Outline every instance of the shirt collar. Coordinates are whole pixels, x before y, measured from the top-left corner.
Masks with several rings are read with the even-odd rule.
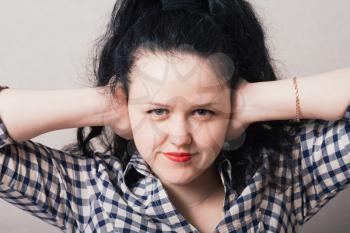
[[[152,216],[160,221],[165,221],[170,224],[172,220],[168,218],[164,219],[164,213],[169,213],[177,210],[163,198],[167,196],[165,189],[163,189],[160,181],[152,172],[148,164],[143,159],[138,152],[132,153],[132,155],[123,174],[124,182],[120,186],[123,192],[127,193],[124,197],[126,201],[136,208],[133,209],[140,213]],[[224,208],[225,212],[229,210],[233,212],[236,210],[231,208],[235,200],[237,199],[237,203],[241,203],[236,208],[243,204],[240,200],[244,200],[244,196],[239,199],[238,195],[251,195],[252,189],[259,194],[264,182],[264,180],[260,172],[255,173],[250,183],[241,194],[236,191],[233,185],[232,175],[231,175],[233,167],[229,158],[230,155],[221,152],[215,161],[215,165],[218,170],[225,192],[225,196],[223,208]],[[246,202],[245,206],[251,205],[259,203],[256,199],[251,199],[251,201]],[[185,219],[180,218],[178,222],[181,222]],[[263,164],[266,166],[268,160]],[[267,155],[263,157],[267,159]],[[136,205],[133,203],[139,203]]]
[[[147,177],[153,174],[150,167],[149,166],[138,152],[139,151],[135,151],[132,155],[123,174],[123,178],[124,177],[130,172],[134,171],[138,172],[141,175],[145,177]],[[133,168],[135,169],[130,169]]]

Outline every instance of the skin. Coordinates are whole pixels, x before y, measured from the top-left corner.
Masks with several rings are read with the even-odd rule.
[[[215,170],[213,163],[221,150],[230,121],[229,114],[231,110],[231,101],[230,88],[217,77],[217,72],[204,60],[194,55],[186,54],[167,55],[159,53],[155,54],[145,53],[136,62],[131,77],[128,108],[134,142],[140,154],[150,167],[153,172],[161,181],[173,202],[179,210],[189,208],[194,209],[213,200],[212,196],[223,198],[223,188],[219,176]],[[161,153],[163,152],[176,152],[183,151],[193,153],[192,160],[182,163],[173,162]],[[157,102],[167,106],[150,105],[151,102]],[[205,103],[213,104],[205,107],[199,105]],[[221,207],[222,203],[217,206]]]
[[[184,53],[167,54],[160,52],[154,53],[143,51],[136,61],[130,74],[129,97],[127,101],[120,86],[116,92],[117,100],[118,118],[125,122],[128,114],[128,124],[121,131],[120,124],[111,127],[120,135],[124,134],[125,138],[133,138],[138,151],[150,167],[153,174],[159,178],[172,203],[181,214],[195,226],[203,231],[214,228],[223,217],[224,188],[219,175],[214,166],[214,162],[218,155],[225,140],[234,138],[241,134],[248,125],[239,119],[240,115],[237,109],[242,103],[237,93],[232,94],[226,80],[213,63],[194,54]],[[173,162],[165,156],[161,152],[181,152],[193,153],[191,160],[181,163]],[[232,117],[231,110],[235,112],[235,121]],[[150,103],[159,103],[163,105],[156,105]],[[199,106],[202,104],[210,104],[207,106]],[[204,213],[211,213],[208,217]]]

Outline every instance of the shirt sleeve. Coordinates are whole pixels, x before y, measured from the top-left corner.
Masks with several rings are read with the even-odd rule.
[[[64,230],[74,228],[78,228],[84,214],[79,206],[88,203],[89,199],[85,191],[86,187],[84,181],[83,173],[78,171],[84,171],[87,164],[85,160],[76,156],[57,150],[29,140],[24,141],[20,143],[14,141],[9,135],[3,122],[0,121],[0,197],[6,201],[54,226]]]
[[[303,217],[303,222],[307,221],[314,215],[331,199],[340,191],[349,186],[350,180],[350,104],[341,119],[334,121],[329,121],[316,119],[311,121],[303,127],[300,136],[300,152],[298,160],[299,166],[299,170],[300,196],[301,200],[300,206]]]

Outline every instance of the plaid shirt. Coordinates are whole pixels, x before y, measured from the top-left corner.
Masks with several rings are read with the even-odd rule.
[[[61,229],[70,232],[200,232],[187,221],[173,206],[159,179],[152,175],[148,166],[136,152],[133,156],[124,171],[117,158],[97,152],[93,158],[87,158],[48,147],[30,140],[18,143],[9,137],[4,124],[0,122],[0,195],[3,199]],[[217,165],[225,190],[223,209],[225,216],[217,225],[215,232],[296,232],[333,197],[350,184],[350,106],[348,106],[342,119],[335,121],[313,120],[304,126],[300,136],[300,144],[295,145],[292,155],[297,168],[294,173],[287,169],[282,156],[278,176],[290,187],[284,192],[279,192],[275,189],[264,185],[267,178],[259,168],[250,179],[247,186],[239,195],[229,187],[231,164],[224,154],[220,154]],[[266,153],[263,153],[265,160],[261,167],[268,166]],[[139,179],[130,180],[131,176]]]

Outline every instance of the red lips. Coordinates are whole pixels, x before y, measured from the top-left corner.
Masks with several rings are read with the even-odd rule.
[[[192,156],[190,153],[180,152],[165,152],[167,153],[163,153],[167,158],[175,162],[185,162],[190,160]]]
[[[191,154],[190,153],[180,152],[165,152],[163,153],[171,156],[179,156],[177,157],[186,156],[191,156]]]

